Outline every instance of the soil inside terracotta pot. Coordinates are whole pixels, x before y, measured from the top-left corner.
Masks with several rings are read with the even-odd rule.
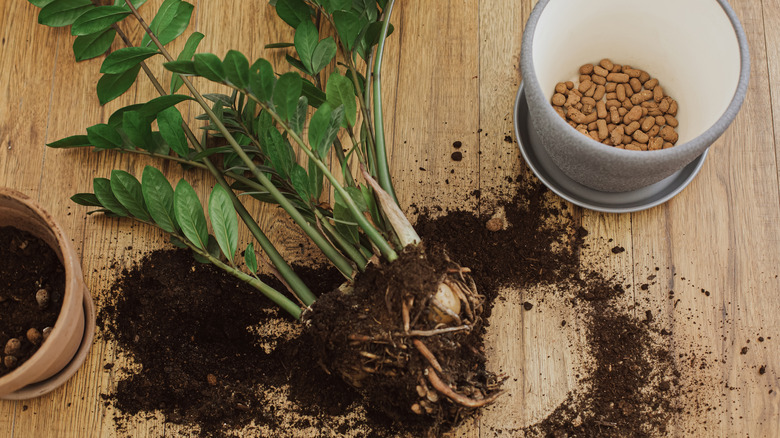
[[[0,227],[0,355],[3,359],[0,363],[0,376],[7,374],[30,358],[39,348],[40,342],[35,335],[29,336],[38,343],[32,343],[28,337],[28,330],[35,329],[41,337],[45,327],[53,327],[61,309],[65,286],[65,272],[61,262],[52,248],[42,240],[28,232],[12,227]],[[42,308],[35,296],[42,289],[46,290],[48,295],[48,304]],[[18,351],[7,354],[6,345],[12,337],[19,340]],[[9,368],[8,361],[17,363]],[[17,359],[8,360],[9,355]]]

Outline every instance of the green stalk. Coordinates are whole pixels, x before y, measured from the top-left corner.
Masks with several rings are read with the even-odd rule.
[[[377,165],[377,179],[383,189],[390,195],[397,205],[398,201],[392,183],[390,175],[385,142],[382,106],[381,81],[381,69],[386,38],[389,30],[390,19],[395,0],[390,0],[387,5],[384,21],[378,44],[376,51],[376,58],[374,66],[374,89],[373,93],[374,103],[374,115],[375,145]]]
[[[290,216],[297,225],[301,228],[344,275],[348,278],[353,278],[354,267],[323,235],[310,224],[304,218],[289,201],[256,166],[252,159],[248,156],[219,119],[213,112],[205,100],[186,76],[180,76],[185,85],[202,108],[239,157],[247,166],[252,173],[269,193]],[[169,62],[175,61],[154,34],[129,0],[124,1],[150,38]]]
[[[322,213],[319,209],[315,208],[314,210],[315,214],[323,228],[336,240],[336,244],[344,250],[350,258],[354,261],[361,272],[364,271],[366,264],[367,266],[368,261],[359,250],[352,245],[339,233]]]
[[[357,206],[354,201],[330,171],[330,170],[303,141],[281,118],[264,103],[252,95],[248,95],[265,109],[272,117],[299,146],[308,157],[313,160],[330,182],[333,187],[342,197],[345,201],[353,217],[369,238],[387,260],[391,262],[398,258],[397,254],[390,244],[386,241],[379,231],[363,216],[362,212]]]
[[[129,151],[153,157],[157,157],[209,170],[218,182],[226,188],[235,208],[256,240],[289,286],[292,293],[308,306],[315,301],[316,297],[289,265],[262,231],[259,226],[243,205],[224,179],[222,172],[213,165],[208,157],[203,158],[203,164],[180,157],[164,156],[140,150]],[[146,75],[160,95],[168,94],[145,63],[142,60],[141,65]],[[182,127],[190,142],[198,152],[204,150],[187,123],[183,123]],[[127,46],[131,47],[132,43],[126,35],[117,25],[112,25],[117,33]],[[224,172],[228,177],[246,183],[247,179],[231,172]],[[139,17],[136,10],[136,17]]]

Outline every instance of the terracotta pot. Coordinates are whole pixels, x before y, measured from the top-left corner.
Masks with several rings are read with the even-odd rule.
[[[11,226],[29,232],[45,241],[55,252],[65,268],[65,291],[61,310],[49,337],[31,357],[16,369],[0,378],[0,399],[13,399],[30,398],[49,392],[65,382],[83,362],[94,335],[95,319],[91,298],[83,280],[79,257],[61,226],[42,208],[27,196],[9,189],[0,188],[0,226]]]

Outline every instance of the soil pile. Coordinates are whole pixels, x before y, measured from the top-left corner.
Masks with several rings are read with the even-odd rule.
[[[335,376],[314,362],[313,341],[289,319],[270,308],[265,299],[210,266],[194,263],[185,251],[158,251],[147,256],[118,281],[103,306],[99,323],[105,334],[115,339],[120,349],[138,368],[122,370],[116,392],[104,397],[117,408],[118,421],[146,412],[160,411],[168,422],[193,426],[195,434],[207,436],[255,435],[324,437],[335,436],[385,437],[422,435],[410,410],[408,418],[394,421],[363,404],[360,396]],[[581,377],[582,390],[572,395],[543,421],[522,431],[531,436],[651,436],[661,434],[677,410],[669,404],[678,390],[673,360],[663,347],[663,339],[650,320],[638,320],[616,303],[624,291],[618,282],[580,271],[579,249],[587,232],[578,225],[571,212],[553,202],[553,196],[537,182],[522,182],[517,195],[481,214],[456,210],[433,219],[435,211],[421,210],[416,228],[426,243],[444,248],[451,259],[470,269],[479,291],[486,297],[484,318],[489,315],[491,304],[506,286],[561,285],[550,289],[585,314],[589,361]],[[337,272],[297,268],[318,295],[331,290],[342,281]],[[474,332],[473,351],[481,351],[481,332]]]

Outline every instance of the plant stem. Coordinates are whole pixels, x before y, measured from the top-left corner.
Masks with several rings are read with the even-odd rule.
[[[375,145],[377,163],[377,177],[378,181],[384,190],[398,203],[392,183],[390,175],[385,142],[383,118],[382,105],[381,82],[381,69],[386,38],[389,30],[390,19],[395,0],[389,0],[387,5],[382,29],[376,51],[376,57],[374,65],[374,81],[373,85],[374,113]]]
[[[208,157],[202,158],[203,164],[198,163],[182,158],[177,158],[169,156],[160,157],[180,162],[185,161],[192,165],[202,166],[210,171],[220,185],[226,189],[235,208],[249,230],[290,288],[292,293],[309,307],[317,298],[308,287],[292,269],[268,238],[262,231],[257,223],[241,202],[227,183],[221,173]],[[189,127],[187,123],[183,123],[182,127],[188,140],[198,152],[202,151],[203,147]],[[167,95],[167,93],[145,63],[142,60],[141,65],[145,73],[160,94]],[[123,31],[115,24],[113,26],[117,33],[127,46],[132,46],[132,43]],[[231,172],[224,173],[234,179],[245,183],[250,180]],[[146,29],[148,29],[135,8],[130,2],[126,1],[136,17]],[[158,43],[156,37],[149,35]]]
[[[322,213],[319,209],[315,208],[314,210],[315,214],[323,228],[335,239],[337,243],[357,265],[358,269],[362,272],[369,261],[352,245],[339,233]]]
[[[250,157],[243,150],[221,121],[213,112],[203,97],[186,76],[181,76],[181,79],[222,135],[223,135],[235,152],[247,166],[252,173],[269,193],[290,216],[294,221],[312,240],[344,275],[349,279],[353,278],[354,267],[327,239],[314,228],[292,204],[257,167]],[[175,61],[154,34],[129,0],[124,0],[134,15],[154,43],[169,62]]]

